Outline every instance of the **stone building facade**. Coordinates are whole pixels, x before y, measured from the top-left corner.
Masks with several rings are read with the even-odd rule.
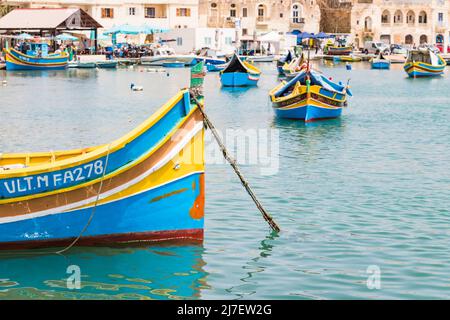
[[[449,21],[449,17],[450,5],[448,0],[353,0],[353,4],[351,12],[351,33],[353,37],[353,41],[356,46],[362,47],[365,41],[382,41],[388,43],[404,44],[410,46],[419,45],[424,43],[431,44],[435,44],[447,48],[450,36]]]
[[[199,11],[200,25],[213,28],[233,28],[237,27],[240,31],[241,38],[250,38],[260,34],[272,31],[283,32],[287,32],[295,30],[306,31],[315,33],[319,32],[320,15],[320,10],[317,0],[199,0]]]

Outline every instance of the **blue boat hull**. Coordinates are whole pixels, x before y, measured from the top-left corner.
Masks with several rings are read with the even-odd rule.
[[[342,108],[336,109],[331,109],[323,108],[311,105],[304,105],[299,107],[290,109],[280,109],[276,108],[275,111],[276,116],[281,118],[290,119],[305,120],[305,122],[310,122],[325,119],[330,119],[340,117],[342,113]]]
[[[388,62],[376,62],[372,63],[372,69],[390,69],[390,63]]]
[[[63,66],[35,66],[37,65],[31,66],[32,65],[28,66],[16,64],[8,61],[6,63],[6,69],[10,71],[27,70],[65,70],[67,67],[67,65]]]
[[[235,72],[232,72],[228,73],[222,73],[221,76],[221,82],[223,86],[232,87],[254,86],[256,86],[258,82],[259,78],[259,75],[252,75],[247,73]]]
[[[170,235],[195,233],[202,234],[204,219],[191,219],[189,212],[200,192],[201,178],[202,173],[196,173],[157,188],[149,190],[119,201],[96,206],[95,217],[84,234],[80,244],[92,241],[98,243],[109,242],[116,237],[132,240],[134,234],[141,239],[145,237],[151,239],[153,235],[159,237],[165,234]],[[8,243],[18,243],[26,241],[31,247],[33,242],[39,242],[39,246],[46,242],[56,243],[60,242],[68,244],[67,239],[73,239],[77,237],[87,223],[92,213],[93,207],[68,212],[48,215],[41,217],[13,222],[0,224],[0,242],[3,247],[8,247]],[[183,192],[175,193],[180,190],[187,190]],[[163,196],[171,194],[170,198]]]

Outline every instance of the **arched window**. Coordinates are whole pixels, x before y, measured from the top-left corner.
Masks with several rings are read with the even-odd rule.
[[[230,15],[228,16],[232,17],[236,17],[236,4],[232,3],[230,6]]]
[[[265,6],[263,4],[259,4],[257,7],[257,20],[260,21],[264,21],[265,15],[266,14],[265,10]]]
[[[372,29],[372,21],[371,17],[366,17],[364,20],[364,30],[370,32]]]
[[[303,7],[299,4],[298,3],[294,3],[292,6],[292,22],[295,23],[300,23],[300,19],[302,16],[303,11]]]
[[[427,22],[427,15],[425,11],[421,11],[419,14],[418,19],[419,24],[426,24]]]
[[[410,10],[407,13],[407,24],[414,25],[415,21],[415,15],[414,11]]]
[[[381,22],[384,24],[390,24],[391,17],[390,16],[390,12],[388,10],[384,10],[381,16]]]
[[[426,34],[425,36],[424,34],[420,36],[420,44],[424,44],[428,43],[428,39]]]
[[[413,44],[413,36],[409,34],[405,36],[405,44],[411,44],[409,45]]]
[[[399,10],[397,10],[394,15],[394,22],[395,24],[399,24],[403,23],[403,13]]]

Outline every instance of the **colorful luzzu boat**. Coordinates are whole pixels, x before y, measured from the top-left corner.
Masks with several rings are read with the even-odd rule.
[[[66,246],[82,234],[76,245],[109,245],[115,243],[127,243],[181,239],[202,240],[204,220],[204,135],[203,118],[198,106],[192,100],[188,90],[182,90],[147,120],[125,136],[107,145],[70,151],[0,155],[0,249],[11,249],[56,246]]]
[[[241,61],[239,57],[235,53],[226,67],[226,68],[220,71],[220,77],[222,85],[228,87],[237,87],[252,86],[256,86],[259,80],[261,72],[260,70],[251,64],[245,61]]]
[[[372,69],[390,69],[391,62],[383,56],[384,55],[380,53],[379,55],[371,60],[371,65]]]
[[[279,59],[277,62],[277,70],[280,75],[284,75],[283,67],[287,64],[288,64],[296,57],[294,52],[291,50],[289,50],[287,54]]]
[[[48,54],[48,43],[28,43],[23,45],[28,47],[26,53],[13,49],[5,49],[6,61],[6,70],[62,70],[68,67],[68,56],[66,53],[58,54]]]
[[[408,57],[405,63],[404,68],[409,77],[417,78],[415,77],[422,77],[439,76],[443,74],[446,64],[445,60],[438,54],[436,54],[427,48],[426,50],[410,50],[408,53]]]
[[[342,108],[347,105],[347,95],[352,95],[348,87],[341,84],[336,84],[317,71],[309,70],[304,70],[289,82],[283,82],[270,91],[271,102],[276,115],[281,118],[306,120],[304,122],[310,122],[322,119],[336,118],[340,116],[342,112]]]
[[[354,49],[350,46],[342,46],[326,45],[325,50],[327,55],[342,55],[347,56],[351,54],[353,50]]]

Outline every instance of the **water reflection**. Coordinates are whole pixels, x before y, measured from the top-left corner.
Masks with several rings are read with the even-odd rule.
[[[207,274],[204,270],[205,263],[203,259],[204,249],[202,245],[172,246],[157,246],[145,248],[74,248],[65,255],[24,255],[19,252],[14,255],[0,257],[0,299],[126,299],[201,299],[201,290],[209,287],[207,281]],[[81,273],[81,289],[69,290],[67,284],[67,279],[70,275],[66,269],[72,265],[79,266]]]
[[[242,283],[238,284],[240,285],[233,286],[225,290],[239,299],[242,299],[246,297],[256,293],[256,289],[252,289],[253,285],[258,285],[257,275],[263,273],[266,269],[264,266],[263,260],[271,256],[272,252],[275,248],[275,241],[280,235],[272,230],[264,239],[260,241],[260,244],[258,248],[258,255],[253,257],[242,266],[242,269],[245,270],[245,275],[239,279]]]

